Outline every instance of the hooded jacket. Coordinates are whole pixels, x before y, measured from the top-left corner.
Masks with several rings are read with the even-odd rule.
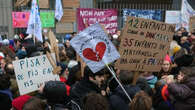
[[[179,83],[172,83],[168,85],[168,90],[171,95],[173,95],[176,101],[175,104],[175,110],[194,110],[195,108],[195,76],[188,78],[185,82],[181,83],[177,84]]]
[[[111,106],[111,110],[129,110],[129,106],[128,105],[130,102],[123,90],[122,91],[121,87],[118,86],[113,92],[109,98],[110,106]],[[141,89],[137,86],[129,85],[125,85],[123,86],[126,91],[130,97],[132,100],[133,98],[137,92],[139,92]]]

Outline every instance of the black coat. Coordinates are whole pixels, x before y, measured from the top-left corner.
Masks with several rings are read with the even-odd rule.
[[[129,106],[128,106],[130,102],[126,95],[121,88],[121,87],[118,86],[113,92],[109,98],[110,106],[111,106],[111,110],[129,110]],[[125,85],[124,87],[128,94],[131,98],[132,100],[133,98],[137,92],[139,92],[141,89],[137,86],[129,85]]]
[[[82,79],[82,80],[76,83],[71,87],[70,94],[71,99],[75,101],[76,103],[80,105],[81,108],[83,105],[83,99],[87,94],[92,92],[99,93],[101,92],[100,88],[95,84],[92,82],[86,79]]]
[[[188,78],[185,82],[179,84],[177,83],[172,83],[168,85],[168,90],[170,94],[174,96],[175,100],[176,101],[174,107],[175,105],[175,110],[195,110],[195,76],[193,77]]]

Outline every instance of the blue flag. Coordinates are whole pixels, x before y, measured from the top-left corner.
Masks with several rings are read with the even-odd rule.
[[[32,5],[30,15],[29,22],[28,20],[27,34],[33,34],[35,37],[36,35],[36,37],[39,41],[43,42],[42,37],[42,29],[40,16],[39,9],[37,2],[37,0],[32,0]]]

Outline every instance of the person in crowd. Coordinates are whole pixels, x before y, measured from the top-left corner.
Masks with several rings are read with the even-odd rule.
[[[23,109],[21,110],[47,110],[45,109],[49,110],[49,107],[48,107],[46,102],[38,98],[34,97],[30,98],[23,106]]]
[[[155,110],[174,110],[173,104],[172,103],[169,97],[169,94],[167,88],[168,87],[167,82],[175,82],[174,77],[173,75],[168,75],[163,79],[159,80],[155,85],[155,92],[152,98],[153,98],[153,106]]]
[[[11,84],[9,75],[5,74],[0,74],[0,109],[3,110],[7,110],[11,109],[12,106],[11,105],[13,97],[10,89],[9,88]]]
[[[194,95],[195,91],[195,68],[193,67],[182,67],[177,78],[178,82],[177,83],[173,82],[170,80],[166,83],[168,83],[168,90],[169,94],[173,96],[174,98],[174,102],[175,100],[174,106],[175,110],[194,110],[195,106],[195,93]]]
[[[16,98],[12,101],[12,106],[11,110],[23,110],[24,105],[28,100],[32,98],[32,96],[27,95],[24,95],[20,96]]]
[[[71,110],[71,105],[68,104],[72,101],[71,100],[69,96],[68,96],[70,93],[70,88],[64,83],[60,81],[49,81],[44,84],[40,86],[39,91],[42,95],[45,99],[46,97],[47,102],[51,107],[52,109],[59,108],[66,108]]]
[[[13,64],[8,62],[8,64],[7,62],[4,68],[5,72],[5,73],[9,75],[10,77],[11,84],[10,89],[12,92],[14,98],[18,97],[19,96],[19,92],[16,80],[15,71],[14,73],[14,68]]]
[[[109,110],[109,104],[106,98],[99,94],[95,93],[90,93],[88,94],[84,97],[83,102],[84,105],[83,110]]]
[[[128,105],[130,102],[130,101],[124,92],[119,85],[111,94],[109,97],[110,107],[111,105],[111,110],[128,110]],[[132,72],[125,70],[121,70],[119,76],[120,81],[124,88],[128,94],[130,98],[133,98],[137,92],[141,90],[137,85],[132,85],[133,79],[134,77],[133,72]]]
[[[168,54],[167,54],[164,59],[160,72],[157,74],[158,78],[158,79],[162,79],[167,78],[165,77],[171,74],[173,74],[172,71],[172,63],[171,59]]]
[[[152,74],[154,73],[150,72],[144,72],[140,75],[142,75],[145,80],[146,78],[147,83],[149,84],[150,88],[154,89],[154,86],[157,81],[158,80],[156,76]]]
[[[181,41],[180,39],[181,42],[180,43],[181,47],[186,49],[188,52],[189,53],[190,53],[190,49],[191,45],[188,40],[188,37],[185,36],[181,37]]]
[[[175,40],[180,46],[180,42],[182,35],[182,31],[178,30],[180,31],[177,31],[177,34],[173,36],[173,40]]]
[[[23,59],[23,58],[27,57],[27,53],[25,47],[24,46],[20,46],[22,47],[17,51],[16,55],[19,59]]]
[[[153,90],[150,86],[145,78],[141,75],[139,76],[138,77],[138,78],[136,82],[136,84],[139,88],[150,96],[153,96]]]
[[[73,67],[68,69],[69,73],[69,74],[66,84],[71,86],[77,82],[81,80],[81,66],[79,61],[78,64],[74,66]]]
[[[152,100],[145,92],[141,91],[137,93],[130,104],[129,110],[152,110]]]
[[[88,66],[87,65],[84,69],[84,76],[79,82],[74,84],[71,88],[70,93],[70,97],[71,97],[73,101],[77,102],[81,107],[82,109],[83,107],[82,99],[89,93],[92,92],[98,93],[101,93],[101,85],[103,84],[104,78],[104,72],[101,71],[94,73],[90,70]]]
[[[74,50],[72,49],[68,49],[67,51],[66,49],[66,54],[68,58],[67,60],[68,62],[67,66],[69,67],[67,68],[71,68],[77,65],[78,65],[78,61],[76,61],[76,54]]]

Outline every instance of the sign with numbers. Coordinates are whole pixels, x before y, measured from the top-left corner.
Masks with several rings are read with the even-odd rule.
[[[129,17],[127,20],[126,25],[124,28],[121,40],[119,51],[121,56],[117,63],[117,66],[122,70],[143,71],[153,72],[161,70],[160,69],[165,56],[168,53],[169,49],[171,40],[172,42],[172,37],[175,31],[175,26],[171,24],[169,24],[162,22],[140,18],[133,17]]]
[[[23,59],[19,60],[13,61],[14,69],[17,82],[19,89],[20,95],[22,95],[38,90],[39,86],[45,82],[47,81],[54,80],[59,80],[59,76],[58,75],[54,75],[52,72],[53,69],[46,56],[47,55],[41,55],[43,56],[39,56],[28,58]],[[52,56],[55,60],[55,56],[53,53]]]

